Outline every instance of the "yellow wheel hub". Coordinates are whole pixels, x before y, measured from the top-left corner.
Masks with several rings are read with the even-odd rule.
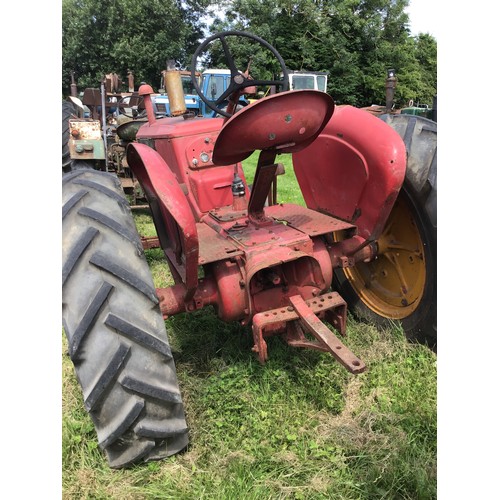
[[[423,295],[426,277],[424,248],[420,234],[405,197],[400,195],[397,200],[382,234],[377,242],[378,246],[377,258],[371,262],[367,263],[360,262],[353,268],[345,268],[344,271],[352,287],[366,306],[381,316],[393,319],[402,319],[410,315],[417,307]]]

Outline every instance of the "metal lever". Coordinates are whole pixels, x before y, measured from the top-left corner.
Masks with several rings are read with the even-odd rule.
[[[299,294],[289,298],[290,302],[299,318],[301,324],[309,333],[315,337],[322,346],[329,352],[350,372],[354,374],[363,373],[366,369],[366,365],[356,356],[327,328],[306,303]]]

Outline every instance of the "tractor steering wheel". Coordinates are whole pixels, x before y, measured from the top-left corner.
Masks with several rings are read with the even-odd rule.
[[[137,119],[141,118],[146,115],[146,111],[144,107],[144,96],[133,96],[136,104],[130,105],[130,100],[132,100],[132,96],[125,96],[120,99],[117,104],[118,108],[120,114],[133,119]],[[127,113],[125,110],[126,108],[131,109],[131,114]],[[129,100],[126,104],[125,101],[128,98]]]
[[[251,86],[258,86],[273,85],[282,87],[282,90],[288,90],[288,72],[284,60],[275,48],[258,36],[246,32],[238,31],[226,31],[214,35],[208,38],[198,47],[193,56],[191,67],[191,80],[200,98],[206,105],[217,113],[227,117],[232,115],[219,107],[225,101],[235,92]],[[238,70],[226,40],[230,36],[245,37],[255,41],[267,48],[277,59],[280,65],[283,76],[283,80],[258,80],[245,77],[242,71]],[[231,72],[231,80],[227,89],[214,101],[210,101],[202,92],[195,75],[198,58],[205,52],[208,45],[215,40],[220,40],[223,48],[226,62]]]

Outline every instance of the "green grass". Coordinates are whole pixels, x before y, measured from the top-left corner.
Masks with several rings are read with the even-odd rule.
[[[67,345],[63,334],[63,387],[62,476],[63,498],[170,499],[431,499],[436,498],[436,355],[425,347],[407,343],[399,325],[384,331],[348,318],[346,343],[368,365],[368,371],[358,376],[350,375],[329,355],[309,350],[292,349],[276,337],[269,340],[269,361],[262,367],[251,351],[252,341],[250,330],[237,324],[221,323],[210,307],[189,315],[179,315],[166,321],[167,330],[173,350],[190,433],[190,443],[186,452],[167,459],[124,470],[110,470],[96,443],[96,435],[89,417],[83,407],[81,392],[66,351]],[[146,251],[156,286],[168,286],[172,281],[160,249]],[[279,178],[280,201],[297,202],[294,176],[289,157],[283,157],[286,173]],[[154,228],[147,213],[137,213],[135,217],[141,235],[154,236]],[[253,156],[245,166],[246,179],[251,182]]]
[[[305,206],[305,204],[294,173],[291,157],[291,154],[283,154],[277,156],[276,161],[278,163],[282,163],[285,169],[285,174],[277,177],[278,192],[278,202],[292,203]],[[248,159],[243,162],[243,168],[247,183],[252,185],[259,155],[259,152],[254,152]]]

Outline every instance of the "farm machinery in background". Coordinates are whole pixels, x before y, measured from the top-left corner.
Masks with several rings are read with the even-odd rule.
[[[134,74],[129,70],[128,75],[128,92],[121,92],[122,83],[117,74],[113,73],[105,75],[101,82],[100,88],[86,88],[80,95],[72,73],[71,95],[63,103],[63,124],[62,128],[63,144],[67,143],[66,155],[63,147],[63,171],[71,168],[71,162],[85,161],[93,164],[95,169],[114,173],[119,177],[123,190],[130,198],[132,206],[136,206],[139,200],[144,201],[141,188],[128,167],[125,157],[127,139],[120,139],[117,131],[120,127],[126,128],[128,123],[134,123],[134,127],[140,126],[142,117],[145,113],[142,99],[134,89]],[[128,137],[129,132],[123,135]]]
[[[106,74],[102,81],[100,88],[86,88],[79,97],[73,72],[71,76],[71,94],[65,108],[65,115],[69,118],[69,130],[63,125],[63,133],[68,138],[69,159],[94,162],[97,169],[116,173],[121,181],[122,187],[130,199],[133,207],[143,208],[147,205],[137,203],[145,201],[141,186],[128,166],[125,154],[127,144],[135,139],[136,132],[145,120],[145,109],[143,99],[135,90],[133,73],[129,69],[127,77],[128,92],[121,91],[123,80],[115,73]],[[206,69],[202,73],[196,72],[193,79],[190,71],[176,69],[175,61],[168,60],[166,69],[161,72],[160,90],[150,96],[155,118],[171,117],[186,113],[199,117],[214,117],[218,115],[214,107],[207,104],[219,101],[220,96],[226,92],[231,83],[231,71],[227,69]],[[327,72],[318,72],[290,71],[288,75],[290,90],[313,89],[326,92]],[[182,86],[177,89],[171,87],[170,92],[179,92],[173,98],[174,102],[181,103],[181,108],[172,109],[167,91],[167,78],[174,73],[180,77]],[[244,90],[246,95],[240,95],[238,101],[239,110],[258,99],[250,99],[257,94],[257,86],[252,86]],[[229,101],[225,98],[217,103],[217,108],[226,109]],[[157,239],[151,238],[145,243],[148,247],[157,246]],[[249,72],[250,63],[243,75],[247,78],[251,78]],[[269,86],[267,93],[274,94],[276,90]],[[201,100],[200,94],[206,97]]]
[[[134,74],[128,70],[128,92],[121,91],[122,81],[115,72],[105,75],[99,88],[86,88],[79,96],[73,73],[71,77],[71,94],[63,105],[63,143],[67,141],[67,157],[63,162],[63,168],[67,168],[71,160],[92,162],[96,169],[115,173],[119,177],[123,189],[129,198],[133,207],[144,208],[137,202],[145,202],[142,190],[127,164],[125,153],[128,142],[134,140],[137,130],[145,121],[145,109],[143,99],[134,88]],[[183,110],[198,116],[203,109],[198,96],[193,90],[190,71],[178,71],[181,78],[183,99],[184,99]],[[161,73],[161,87],[158,92],[152,95],[153,110],[157,118],[177,116],[177,109],[171,109],[169,98],[166,92],[166,80],[168,72],[164,69]],[[175,69],[175,61],[167,61],[167,68]],[[195,77],[200,80],[201,76],[198,72]]]
[[[351,106],[337,106],[327,93],[317,90],[289,90],[288,71],[280,54],[263,39],[245,32],[233,31],[215,34],[201,43],[192,59],[191,80],[201,100],[221,117],[198,117],[184,109],[181,75],[173,69],[165,80],[171,109],[177,109],[178,116],[158,118],[153,105],[152,86],[143,83],[138,90],[146,115],[126,145],[126,162],[144,192],[174,285],[156,289],[131,212],[116,175],[96,170],[86,161],[74,161],[63,175],[62,211],[63,215],[63,323],[69,350],[83,393],[85,406],[95,425],[98,441],[111,467],[118,468],[144,461],[164,458],[187,448],[188,430],[164,318],[212,307],[221,321],[247,326],[256,358],[263,364],[269,358],[267,338],[279,335],[288,345],[328,353],[352,374],[362,374],[367,366],[348,346],[346,336],[347,308],[381,326],[400,319],[408,337],[436,344],[436,237],[432,209],[435,181],[435,137],[431,127],[412,116],[402,124],[392,124]],[[269,51],[281,68],[282,79],[251,79],[238,69],[229,44],[231,37],[244,37]],[[222,44],[231,77],[227,89],[212,100],[198,90],[197,61],[213,42]],[[276,177],[284,171],[278,155],[291,153],[294,171],[306,206],[279,202]],[[239,98],[249,87],[276,86],[280,91],[239,109]],[[248,185],[240,162],[260,150],[252,188]]]
[[[72,160],[92,162],[96,169],[115,173],[120,179],[122,187],[129,198],[133,208],[143,208],[147,205],[137,203],[145,201],[141,187],[128,166],[125,154],[127,144],[135,139],[135,135],[138,129],[145,121],[145,109],[143,99],[134,88],[134,74],[129,69],[128,76],[128,92],[121,92],[122,82],[116,72],[105,75],[99,88],[86,88],[79,96],[73,72],[71,76],[71,94],[63,105],[63,143],[66,149],[66,156],[63,151],[63,169],[67,168]],[[208,69],[201,74],[197,71],[192,81],[191,71],[177,70],[174,61],[168,60],[167,69],[161,72],[161,80],[159,92],[151,95],[152,108],[156,118],[171,117],[186,113],[192,116],[215,117],[217,112],[207,105],[205,101],[215,102],[222,93],[226,91],[231,81],[231,72],[226,69]],[[169,89],[171,93],[176,92],[172,99],[179,104],[172,109],[167,91],[167,80],[172,73],[180,77],[182,87]],[[239,105],[246,106],[250,102],[241,95]],[[154,239],[145,245],[156,246],[158,240]],[[227,107],[227,100],[217,104],[223,108]],[[200,99],[199,93],[207,96],[206,100]]]

